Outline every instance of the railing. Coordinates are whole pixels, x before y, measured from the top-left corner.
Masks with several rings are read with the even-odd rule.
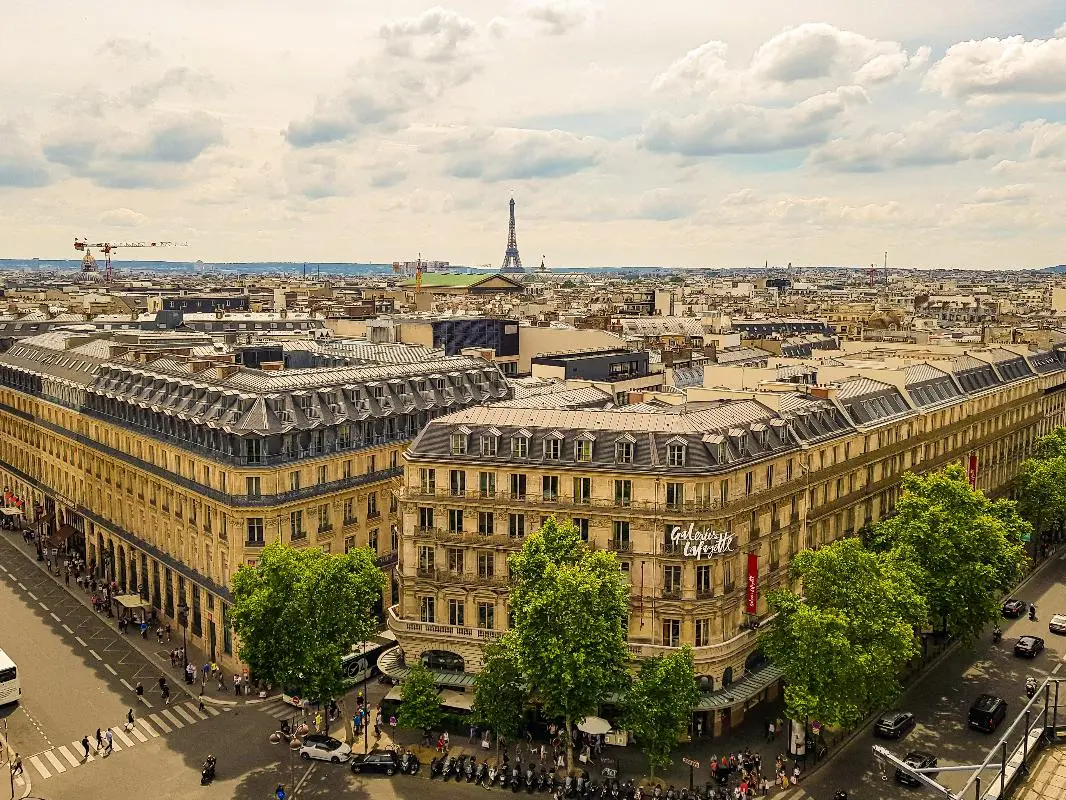
[[[429,635],[442,636],[448,638],[461,638],[493,641],[503,636],[503,632],[494,630],[463,626],[455,626],[409,620],[398,617],[396,611],[397,607],[393,606],[388,609],[387,623],[392,632],[402,632]]]
[[[627,553],[632,551],[632,543],[628,540],[611,540],[608,544],[607,549],[613,551]]]
[[[664,589],[661,593],[661,598],[665,600],[680,600],[682,595],[682,590],[679,588],[673,588],[671,589]]]

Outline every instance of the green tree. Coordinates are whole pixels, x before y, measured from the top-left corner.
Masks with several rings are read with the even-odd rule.
[[[400,686],[402,702],[398,719],[398,724],[406,728],[422,730],[431,730],[439,724],[442,716],[439,696],[432,673],[419,661],[411,667],[409,674]]]
[[[1038,459],[1050,459],[1066,456],[1066,427],[1061,426],[1054,429],[1050,432],[1037,440],[1034,450],[1034,456]]]
[[[255,567],[242,566],[232,580],[233,605],[228,616],[239,639],[238,654],[254,675],[276,686],[287,687],[307,699],[321,703],[342,696],[344,688],[341,658],[375,635],[377,627],[373,612],[386,580],[369,549],[359,547],[344,554],[328,554],[317,548],[297,548],[273,542],[262,550]],[[343,716],[351,739],[350,719],[345,709]]]
[[[523,711],[529,698],[513,644],[506,637],[486,647],[483,669],[475,676],[475,694],[472,710],[475,719],[496,733],[498,745],[500,736],[510,739],[516,738],[520,732],[523,720]]]
[[[792,560],[790,579],[802,582],[803,596],[792,590],[773,591],[768,598],[769,608],[778,615],[759,637],[764,653],[785,672],[785,703],[793,718],[813,717],[826,723],[842,725],[858,722],[871,708],[888,706],[898,695],[900,666],[920,652],[914,628],[927,620],[927,607],[913,580],[914,567],[891,554],[868,551],[857,538],[844,538],[817,551],[803,550]]]
[[[1013,501],[990,501],[983,493],[971,487],[961,465],[951,465],[940,471],[923,476],[907,473],[903,479],[903,493],[896,505],[895,515],[876,524],[873,537],[876,547],[883,550],[894,549],[900,559],[908,561],[920,570],[919,587],[927,599],[932,618],[945,631],[964,638],[977,637],[986,624],[999,615],[999,595],[1020,580],[1026,561],[1022,538],[1031,533],[1031,525],[1021,518]]]
[[[1024,517],[1031,523],[1037,535],[1066,519],[1066,457],[1054,456],[1049,458],[1028,459],[1023,462],[1014,483],[1014,493],[1017,498],[1018,508]]]
[[[654,779],[656,767],[666,768],[672,763],[671,752],[684,732],[702,695],[696,683],[692,648],[686,645],[679,650],[642,661],[638,675],[625,695],[624,710],[624,725],[633,733],[648,759],[650,776]]]
[[[547,715],[564,718],[567,739],[568,764],[573,766],[572,723],[594,713],[610,694],[624,690],[628,679],[628,651],[623,621],[628,612],[630,589],[613,552],[590,550],[581,540],[577,528],[571,524],[560,525],[551,517],[540,530],[527,537],[521,551],[509,557],[512,585],[509,600],[515,623],[506,636],[531,692],[542,702]]]

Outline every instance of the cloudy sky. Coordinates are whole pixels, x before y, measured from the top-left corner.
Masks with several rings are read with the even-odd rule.
[[[0,65],[0,257],[68,257],[75,234],[100,240],[177,239],[191,244],[173,256],[184,260],[387,261],[423,256],[471,265],[502,262],[509,196],[518,201],[519,243],[525,262],[558,265],[658,264],[663,265],[868,264],[884,257],[897,266],[1042,266],[1066,261],[1066,23],[1066,6],[1047,0],[898,0],[886,4],[845,0],[657,0],[459,0],[437,7],[409,0],[202,0],[75,2],[71,0],[8,0]]]

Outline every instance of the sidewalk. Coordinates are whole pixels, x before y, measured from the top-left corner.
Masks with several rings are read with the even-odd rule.
[[[1066,747],[1048,747],[1038,758],[1032,769],[1030,777],[1014,789],[1012,795],[1015,800],[1040,800],[1066,796]]]

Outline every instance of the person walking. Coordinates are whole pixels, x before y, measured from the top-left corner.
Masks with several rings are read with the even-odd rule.
[[[84,749],[83,761],[89,758],[90,751],[90,747],[89,740],[87,736],[82,737],[81,744]]]
[[[11,772],[12,778],[23,775],[22,761],[18,752],[15,752],[11,763]]]
[[[110,754],[113,750],[113,733],[110,727],[105,732],[106,745],[105,754]]]
[[[96,751],[100,752],[103,747],[103,737],[101,729],[97,728],[95,733]]]
[[[164,701],[164,705],[169,705],[170,699],[170,689],[168,684],[164,684],[162,688],[162,696]]]
[[[128,731],[133,729],[134,725],[134,715],[133,710],[131,707],[127,712],[125,728]]]
[[[241,677],[239,674],[235,673],[233,678],[234,696],[240,696]]]
[[[223,671],[220,670],[218,673],[218,691],[222,692],[226,690],[225,676]]]

